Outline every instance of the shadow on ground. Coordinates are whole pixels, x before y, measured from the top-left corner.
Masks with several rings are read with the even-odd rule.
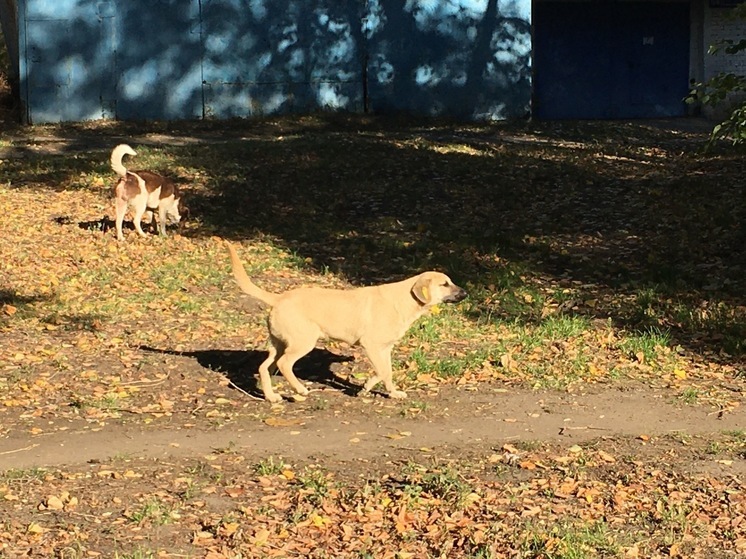
[[[263,398],[262,390],[257,386],[258,378],[257,373],[259,366],[268,356],[268,352],[256,350],[215,350],[177,351],[160,349],[142,345],[140,349],[147,352],[185,357],[196,360],[200,366],[222,374],[236,387],[258,398]],[[294,367],[295,374],[300,379],[321,384],[340,391],[350,396],[358,394],[361,387],[335,375],[332,369],[332,364],[353,361],[353,357],[336,354],[324,349],[315,348],[314,350],[299,360]]]
[[[192,175],[187,187],[192,218],[182,233],[188,236],[268,240],[287,249],[314,270],[339,273],[355,284],[371,284],[398,279],[426,269],[442,269],[473,292],[468,313],[476,320],[505,320],[534,325],[543,320],[545,305],[555,305],[564,313],[612,321],[617,327],[632,331],[656,328],[670,332],[673,343],[726,360],[741,360],[746,350],[746,191],[741,184],[746,168],[741,152],[722,146],[703,154],[707,133],[671,122],[671,129],[642,122],[598,122],[459,124],[434,121],[404,121],[361,117],[324,116],[263,121],[243,121],[147,125],[139,131],[150,137],[166,131],[202,138],[162,150],[178,176]],[[67,166],[50,155],[34,175],[26,160],[10,161],[0,169],[0,179],[59,190],[86,173],[109,173],[107,157],[101,152],[82,154]],[[109,131],[114,134],[136,133],[137,126],[125,123]],[[85,128],[61,128],[66,135],[84,134]],[[80,225],[94,228],[111,226],[104,220]]]

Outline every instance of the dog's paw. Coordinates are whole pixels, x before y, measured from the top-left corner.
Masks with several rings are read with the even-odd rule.
[[[306,387],[301,384],[294,390],[301,396],[306,396],[310,394],[310,390]]]
[[[394,390],[390,391],[389,396],[393,399],[405,399],[407,398],[407,394],[405,391],[397,390]]]
[[[265,400],[273,404],[282,402],[283,400],[282,396],[274,392],[265,392],[264,395]]]

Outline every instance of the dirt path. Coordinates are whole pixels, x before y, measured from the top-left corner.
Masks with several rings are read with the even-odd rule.
[[[696,435],[741,429],[746,425],[746,414],[742,407],[723,414],[704,406],[688,406],[676,401],[672,393],[641,387],[623,390],[611,388],[584,394],[486,389],[478,392],[448,387],[423,399],[428,409],[411,417],[404,416],[383,397],[365,401],[328,390],[322,391],[329,402],[324,410],[313,410],[314,393],[304,404],[287,404],[284,411],[263,420],[243,416],[221,428],[183,427],[179,421],[172,429],[144,425],[110,424],[98,430],[61,431],[29,438],[27,434],[11,434],[0,441],[0,464],[2,468],[56,467],[105,460],[118,456],[135,456],[139,458],[181,458],[205,454],[221,448],[229,449],[259,460],[274,454],[289,459],[371,460],[383,455],[432,449],[442,456],[499,446],[512,441],[567,441],[569,445],[606,436],[661,436],[673,433]],[[254,406],[261,410],[266,404],[257,401]]]

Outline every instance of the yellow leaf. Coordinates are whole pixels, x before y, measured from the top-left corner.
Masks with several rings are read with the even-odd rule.
[[[311,520],[313,524],[317,527],[322,527],[326,524],[330,523],[331,521],[330,519],[319,515],[315,513],[311,515]]]
[[[237,531],[240,526],[239,522],[225,522],[222,527],[222,532],[227,536],[231,536]]]
[[[686,371],[676,368],[678,369],[674,369],[674,376],[679,379],[683,379],[682,380],[687,378],[687,374]]]
[[[31,522],[27,528],[27,532],[33,534],[40,534],[44,533],[45,529],[42,526],[35,522]]]
[[[285,418],[272,416],[264,420],[264,424],[271,426],[288,426],[303,425],[304,423],[301,419],[293,418]]]

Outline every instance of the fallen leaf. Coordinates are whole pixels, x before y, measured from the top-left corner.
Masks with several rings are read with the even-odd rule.
[[[617,461],[616,460],[615,457],[608,453],[602,450],[601,449],[598,453],[599,457],[604,461],[609,463],[613,463]]]
[[[27,528],[27,532],[31,534],[41,534],[45,532],[45,529],[39,524],[35,522],[31,522]]]
[[[277,426],[281,427],[286,426],[293,426],[304,425],[304,423],[301,419],[295,418],[286,418],[273,416],[264,420],[264,424],[271,426]]]

